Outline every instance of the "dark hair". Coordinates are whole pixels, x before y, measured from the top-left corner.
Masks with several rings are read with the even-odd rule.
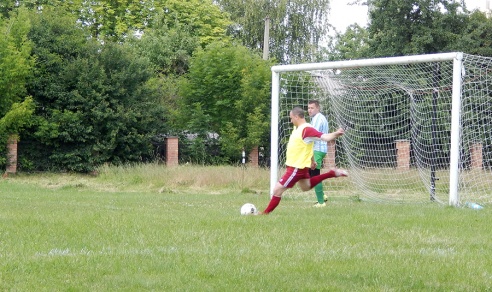
[[[310,100],[309,99],[308,104],[315,104],[316,106],[317,107],[318,107],[319,109],[320,105],[318,100]]]
[[[301,107],[295,106],[297,107],[294,107],[291,111],[294,116],[297,116],[301,118],[304,118],[304,111]]]

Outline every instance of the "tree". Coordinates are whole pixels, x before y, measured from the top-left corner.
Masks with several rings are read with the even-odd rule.
[[[17,3],[18,5],[18,1],[14,0],[3,0],[2,2],[4,3],[0,4],[0,18],[8,18],[11,12],[16,6]]]
[[[0,42],[0,117],[6,114],[13,103],[21,101],[26,95],[26,90],[25,86],[28,78],[31,74],[34,59],[30,56],[32,44],[27,38],[27,34],[30,28],[30,23],[27,10],[23,9],[12,13],[11,18],[4,20],[0,19],[0,34],[1,32]]]
[[[190,124],[199,125],[208,133],[217,134],[220,144],[221,155],[228,162],[235,161],[240,154],[243,147],[249,150],[253,146],[265,141],[265,137],[269,130],[268,125],[268,120],[270,108],[270,83],[271,75],[269,62],[263,60],[244,46],[220,42],[214,42],[204,50],[197,51],[193,56],[189,73],[183,87],[180,117],[182,129],[189,129]],[[207,117],[207,121],[194,121],[193,116],[202,117]],[[196,109],[200,109],[201,115],[195,115]],[[195,127],[195,131],[201,130]]]
[[[7,114],[0,118],[0,142],[3,147],[4,148],[8,140],[19,141],[19,134],[24,128],[30,124],[32,115],[34,111],[34,103],[31,97],[27,97],[22,103],[14,103],[11,107]],[[2,155],[0,158],[0,164],[6,164],[6,156]],[[6,153],[9,155],[17,155],[17,151],[14,153]],[[6,150],[2,149],[2,153]],[[14,158],[17,160],[17,157]]]
[[[225,40],[226,29],[231,23],[227,14],[221,11],[217,5],[216,6],[212,0],[190,0],[186,1],[178,0],[166,0],[163,5],[163,9],[157,18],[160,27],[164,24],[171,29],[178,26],[187,26],[190,30],[191,34],[198,37],[201,46],[203,47],[215,41]]]
[[[0,6],[0,12],[6,16],[9,12],[23,6],[31,10],[41,13],[47,9],[56,8],[76,17],[80,24],[88,28],[92,37],[101,40],[122,42],[136,34],[140,34],[155,26],[159,27],[163,22],[169,29],[177,25],[188,25],[194,35],[198,36],[202,46],[224,37],[227,27],[230,23],[228,16],[224,13],[210,0],[189,0],[185,1],[177,0],[151,1],[127,0],[111,0],[91,1],[75,0],[71,1],[59,0],[44,0],[16,1],[6,0]]]
[[[0,164],[5,164],[5,154],[7,138],[19,140],[19,133],[30,121],[34,105],[31,98],[27,97],[26,83],[31,74],[31,70],[35,60],[30,56],[32,45],[27,36],[31,24],[28,17],[28,11],[24,9],[20,9],[10,13],[11,17],[5,20],[0,17],[0,32],[2,37],[0,37],[0,154]]]
[[[217,0],[218,5],[225,11],[229,13],[234,24],[228,32],[235,38],[241,41],[243,45],[254,50],[259,50],[263,49],[264,31],[264,21],[268,16],[271,25],[270,34],[270,42],[271,56],[281,63],[308,61],[312,60],[317,54],[320,47],[324,44],[326,35],[330,26],[328,24],[329,0],[294,0],[290,1],[280,0],[263,0],[259,1],[251,0]]]
[[[370,21],[369,29],[370,51],[371,57],[395,56],[404,55],[420,54],[441,52],[451,44],[460,38],[467,21],[467,13],[461,13],[462,9],[459,3],[449,0],[440,0],[436,1],[430,0],[373,0],[369,15]]]
[[[329,61],[339,60],[343,60],[358,59],[368,57],[369,43],[369,38],[368,34],[367,29],[360,27],[357,23],[349,26],[343,34],[337,34],[335,38],[333,48],[328,56]]]
[[[224,37],[226,28],[229,23],[227,16],[219,10],[217,6],[213,4],[211,0],[202,1],[198,0],[183,1],[179,0],[151,1],[125,0],[106,0],[97,2],[83,1],[78,16],[80,21],[89,28],[93,37],[102,39],[122,41],[135,34],[144,32],[155,27],[160,27],[163,23],[169,28],[179,25],[186,25],[190,27],[193,34],[199,37],[200,42],[204,46],[214,40]]]
[[[483,56],[492,56],[492,18],[487,18],[484,12],[475,11],[471,13],[460,37],[456,42],[453,42],[448,45],[448,50],[453,51],[462,51],[471,54]]]
[[[147,30],[145,34],[139,39],[131,39],[130,43],[137,48],[141,55],[149,59],[151,63],[155,65],[156,73],[163,75],[182,75],[188,72],[189,66],[189,61],[194,51],[200,46],[199,37],[192,34],[191,29],[188,25],[183,25],[177,24],[172,27],[168,27],[164,22],[157,27]]]
[[[157,1],[120,0],[119,0],[104,0],[100,1],[82,1],[80,9],[76,15],[83,25],[88,27],[93,37],[101,39],[121,41],[137,32],[145,29],[150,24],[161,9],[161,2]]]
[[[28,88],[38,106],[36,110],[36,124],[29,129],[30,136],[23,149],[27,149],[22,154],[37,163],[36,169],[53,169],[83,172],[90,171],[104,162],[117,163],[148,160],[152,158],[152,146],[149,138],[161,130],[163,112],[161,107],[155,103],[156,97],[154,92],[147,87],[147,83],[153,75],[153,68],[146,58],[138,57],[133,48],[123,44],[107,43],[103,45],[88,36],[88,32],[82,27],[78,26],[76,20],[62,11],[46,11],[33,17],[33,26],[29,34],[34,44],[33,53],[37,59],[34,77]]]
[[[0,120],[0,133],[4,133],[8,135],[12,135],[16,136],[18,141],[18,133],[26,126],[30,123],[31,117],[34,111],[34,103],[32,97],[27,97],[23,102],[19,103],[14,103],[9,111]]]

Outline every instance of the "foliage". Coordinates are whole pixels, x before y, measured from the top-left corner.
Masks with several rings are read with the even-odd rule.
[[[196,0],[184,1],[176,0],[154,1],[116,0],[105,0],[96,2],[83,1],[81,10],[78,14],[79,19],[83,24],[89,28],[93,37],[109,40],[123,41],[127,38],[137,34],[146,33],[155,26],[158,28],[163,24],[170,28],[181,25],[185,25],[190,27],[193,34],[199,38],[201,44],[204,46],[214,40],[223,38],[225,30],[229,22],[227,16],[218,9],[210,0],[204,1]]]
[[[167,110],[166,123],[169,129],[170,134],[175,135],[180,135],[176,125],[179,124],[179,113],[181,110],[178,102],[180,97],[180,87],[183,79],[189,71],[191,57],[194,51],[201,46],[200,38],[197,34],[197,22],[193,25],[187,24],[184,19],[173,22],[166,18],[170,15],[162,15],[154,24],[152,28],[145,31],[141,38],[136,38],[130,39],[130,43],[142,57],[148,58],[155,68],[155,74],[148,83],[149,88],[155,91],[156,95],[159,97],[157,102]],[[180,155],[184,161],[191,161],[185,147],[180,147]],[[187,136],[180,136],[180,143],[186,144]],[[199,149],[200,143],[197,139],[194,143]],[[197,161],[191,160],[198,163],[204,163],[201,158]],[[192,153],[201,152],[196,149]],[[179,7],[179,2],[175,7]],[[190,13],[196,13],[191,10]],[[206,139],[202,137],[198,139]],[[207,151],[203,153],[211,153]]]
[[[355,1],[361,5],[369,5],[369,24],[367,29],[362,29],[354,25],[350,26],[345,34],[337,35],[335,41],[329,49],[328,60],[337,60],[382,57],[433,53],[455,51],[459,51],[471,54],[485,56],[492,56],[491,44],[492,40],[492,18],[486,18],[486,14],[477,10],[472,12],[468,11],[462,2],[445,0],[435,1],[424,0],[416,1],[377,0],[362,4],[361,1]]]
[[[170,28],[178,27],[182,25],[188,27],[192,35],[198,37],[201,46],[203,47],[215,41],[226,41],[225,33],[230,21],[227,14],[221,11],[217,5],[216,6],[212,0],[191,0],[187,1],[175,0],[165,0],[163,6],[163,11],[157,18],[159,22]]]
[[[187,73],[189,69],[189,61],[193,52],[199,47],[199,38],[192,34],[190,27],[186,25],[177,25],[171,28],[163,23],[159,27],[155,27],[151,30],[149,30],[139,39],[134,39],[130,40],[131,44],[136,47],[138,52],[143,56],[148,58],[155,67],[159,75],[181,75]]]
[[[61,0],[2,0],[2,2],[0,5],[0,16],[7,17],[13,12],[20,8],[25,8],[29,10],[39,12],[49,7],[58,7],[66,10],[72,12],[79,12],[81,4],[83,0],[73,0],[69,1]]]
[[[329,61],[360,59],[365,57],[369,57],[368,53],[369,47],[369,36],[366,28],[361,27],[357,23],[349,26],[343,34],[337,34],[335,38],[335,43],[333,48],[328,56]]]
[[[105,0],[101,1],[82,1],[80,9],[77,16],[82,23],[90,29],[92,37],[109,40],[123,40],[127,37],[131,36],[136,32],[143,30],[149,22],[151,22],[159,9],[159,1],[118,0],[117,0]]]
[[[210,132],[206,125],[209,125],[211,121],[211,116],[205,113],[201,103],[197,102],[190,106],[191,111],[189,117],[187,117],[186,129],[185,133],[181,135],[181,140],[182,142],[180,148],[182,153],[180,158],[184,161],[202,165],[216,164],[224,161],[216,160],[221,158],[220,157],[217,152],[218,148],[218,142],[215,134]]]
[[[32,43],[27,39],[27,34],[30,28],[30,23],[27,10],[19,9],[8,19],[3,20],[0,18],[0,102],[0,118],[5,115],[13,103],[21,101],[26,95],[26,90],[25,85],[31,73],[31,69],[33,65],[33,58],[30,56]]]
[[[453,44],[462,39],[470,20],[469,14],[463,11],[460,3],[448,0],[433,1],[429,0],[405,0],[401,1],[391,0],[377,0],[371,1],[369,35],[371,57],[377,57],[433,53],[446,51],[452,48],[462,50]]]
[[[211,42],[225,37],[225,31],[230,22],[227,15],[221,11],[211,0],[190,0],[186,1],[176,0],[154,1],[120,0],[87,1],[77,0],[70,1],[58,0],[43,0],[15,1],[5,0],[4,4],[0,4],[0,13],[7,17],[8,12],[24,6],[33,11],[43,11],[56,8],[77,18],[80,23],[89,30],[92,37],[106,41],[114,41],[123,42],[134,35],[138,35],[162,22],[171,27],[178,25],[187,25],[191,27],[193,34],[198,37],[203,46]]]
[[[492,18],[488,18],[485,13],[479,11],[475,11],[471,13],[460,37],[457,41],[449,44],[448,47],[450,51],[462,51],[470,54],[484,56],[492,56]]]
[[[0,5],[0,19],[3,18],[8,18],[11,11],[15,8],[18,1],[14,0],[3,0],[1,4]]]
[[[236,0],[217,0],[218,5],[225,11],[229,13],[234,24],[229,28],[229,33],[247,47],[256,50],[262,50],[264,45],[265,18],[270,18],[269,42],[270,56],[281,63],[293,63],[314,60],[324,40],[329,28],[327,16],[329,12],[329,0],[295,0],[291,1],[279,0],[272,1],[268,0],[257,1],[253,0],[244,1]]]
[[[0,15],[0,119],[0,165],[4,165],[5,161],[6,144],[8,136],[13,136],[19,140],[19,131],[30,122],[30,118],[33,110],[33,102],[31,98],[26,98],[26,83],[31,74],[31,70],[35,60],[30,56],[32,45],[28,39],[27,34],[31,26],[26,9],[20,9],[10,12],[10,18],[4,20]]]
[[[367,30],[352,31],[353,26],[348,28],[346,34],[337,37],[337,43],[333,46],[331,60],[336,60],[422,54],[453,51],[458,51],[485,56],[492,56],[490,46],[492,39],[490,32],[492,27],[492,20],[487,18],[484,13],[477,11],[470,13],[457,2],[453,1],[382,1],[370,1],[370,21]],[[346,117],[351,123],[353,128],[360,131],[362,138],[359,142],[357,155],[364,156],[363,160],[372,163],[380,163],[374,160],[369,146],[365,152],[363,145],[372,145],[375,139],[382,142],[390,136],[411,139],[415,147],[434,154],[420,162],[443,168],[449,163],[448,149],[449,131],[449,125],[436,125],[432,122],[434,118],[430,113],[434,113],[439,119],[450,113],[448,97],[435,98],[424,93],[413,92],[413,99],[418,95],[418,100],[411,99],[408,109],[395,106],[398,100],[408,102],[410,97],[405,91],[396,90],[390,94],[380,91],[369,94],[367,100],[357,95],[357,99],[369,113],[355,117]],[[379,130],[365,128],[372,115],[377,119],[387,121],[400,117],[405,125],[400,131],[386,125]],[[407,73],[404,80],[417,80],[420,86],[435,88],[439,79],[425,82],[422,77]],[[422,119],[420,127],[415,126],[413,119],[416,112],[421,112],[424,108],[430,114]],[[390,80],[372,80],[366,77],[367,81],[392,87],[393,80],[398,74],[394,73]],[[429,71],[420,76],[433,76],[434,69],[429,66]],[[363,75],[355,70],[355,76],[371,76],[367,73]],[[404,134],[408,125],[413,131]],[[360,86],[361,82],[355,78],[355,85]],[[465,136],[473,132],[468,130],[463,132]],[[469,127],[465,119],[463,127]],[[381,72],[375,72],[371,75],[377,76]],[[468,74],[472,66],[466,68]],[[462,100],[468,100],[466,95]],[[413,67],[408,64],[407,69]],[[347,89],[348,97],[351,93]],[[486,118],[482,123],[486,125]],[[383,111],[378,110],[384,107]]]
[[[17,142],[20,138],[20,133],[24,127],[28,126],[31,122],[31,118],[34,111],[34,104],[32,98],[28,97],[21,103],[14,103],[11,108],[6,115],[0,118],[0,155],[0,165],[4,166],[6,162],[6,154],[8,154],[6,150],[6,146],[9,139],[15,139]]]
[[[38,106],[36,113],[36,124],[29,131],[30,137],[25,143],[22,154],[34,161],[45,162],[37,167],[39,169],[56,169],[76,171],[90,171],[103,162],[118,163],[129,161],[139,161],[151,158],[151,149],[150,136],[161,130],[162,108],[153,104],[156,99],[155,92],[146,87],[146,83],[152,76],[152,68],[146,59],[138,57],[129,46],[109,43],[102,45],[87,38],[87,33],[76,25],[75,19],[54,11],[45,11],[33,18],[34,25],[29,35],[34,43],[33,52],[39,61],[36,65],[35,76],[29,85],[29,89]],[[40,156],[49,157],[49,163],[44,160]]]
[[[270,46],[272,58],[281,63],[326,60],[340,60],[453,51],[462,51],[473,54],[492,56],[491,42],[492,21],[479,11],[470,13],[457,2],[449,0],[422,0],[414,1],[378,0],[370,1],[370,23],[366,29],[352,24],[343,35],[338,35],[327,53],[319,48],[327,42],[329,1],[285,1],[191,0],[139,1],[106,0],[97,2],[52,0],[14,1],[6,0],[0,4],[0,28],[3,36],[0,40],[0,117],[5,116],[13,103],[21,103],[26,96],[32,96],[36,107],[35,114],[24,128],[20,161],[34,169],[55,169],[87,171],[104,162],[116,163],[151,159],[151,138],[179,135],[181,160],[202,164],[232,163],[239,160],[241,151],[259,145],[269,145],[270,63],[261,60],[257,54],[263,48],[264,20],[270,18]],[[380,96],[390,107],[399,94]],[[388,110],[388,118],[398,114],[398,109]],[[231,38],[243,45],[233,43]]]
[[[218,135],[220,143],[220,151],[225,160],[230,162],[238,160],[243,148],[249,150],[263,139],[268,131],[270,76],[269,64],[243,46],[219,42],[212,44],[205,49],[197,51],[192,59],[190,71],[183,86],[181,105],[181,110],[178,114],[182,129],[186,129],[195,133],[200,132]],[[207,120],[201,120],[204,116]],[[202,112],[197,116],[197,112]]]
[[[34,111],[34,103],[32,98],[28,97],[21,103],[14,103],[9,111],[0,120],[0,133],[10,135],[14,134],[18,134],[24,127],[30,123],[31,118]]]

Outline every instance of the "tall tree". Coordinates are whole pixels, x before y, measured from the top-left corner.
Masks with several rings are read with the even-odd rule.
[[[485,13],[478,11],[473,11],[469,17],[467,23],[462,32],[459,39],[455,42],[451,42],[448,46],[448,50],[453,51],[462,51],[471,54],[492,57],[492,18],[487,17]]]
[[[138,30],[143,29],[146,25],[150,23],[157,11],[160,11],[158,4],[161,2],[149,1],[127,0],[108,0],[96,1],[74,0],[69,1],[61,0],[5,0],[3,5],[0,4],[0,13],[7,15],[9,11],[22,7],[41,12],[48,8],[57,8],[73,15],[85,26],[90,27],[93,37],[109,39],[122,39]]]
[[[189,129],[191,125],[195,132],[212,133],[218,134],[221,155],[228,161],[234,161],[234,156],[240,155],[242,148],[251,149],[253,145],[258,145],[268,131],[268,118],[270,110],[270,81],[271,75],[269,62],[262,60],[260,56],[243,46],[228,43],[216,42],[210,45],[204,50],[200,50],[193,56],[187,81],[183,86],[183,98],[180,112],[183,129]]]
[[[31,70],[35,60],[31,56],[32,45],[27,36],[31,25],[29,19],[27,10],[22,9],[11,13],[10,19],[4,19],[0,18],[0,111],[0,117],[5,115],[13,103],[22,100],[26,95],[26,90],[25,86],[27,79],[31,74]]]
[[[462,8],[460,3],[450,0],[372,0],[370,12],[370,24],[368,29],[370,42],[370,53],[372,57],[405,55],[431,53],[441,52],[451,44],[460,38],[467,21],[467,13],[462,13]]]
[[[176,111],[180,111],[178,104],[180,79],[188,73],[192,54],[200,45],[200,40],[198,36],[192,34],[192,30],[188,25],[182,24],[174,24],[171,28],[164,22],[160,22],[154,28],[146,30],[140,39],[133,38],[129,43],[136,48],[139,55],[149,59],[153,66],[156,74],[149,80],[148,84],[156,93],[159,98],[159,104],[163,106],[168,112],[166,122],[172,129],[176,115],[170,113]]]
[[[186,1],[176,0],[152,1],[126,0],[105,0],[97,2],[83,1],[82,6],[78,14],[79,19],[84,25],[89,27],[94,37],[121,41],[132,35],[144,32],[146,30],[155,26],[160,27],[162,22],[169,28],[179,25],[188,25],[191,29],[194,35],[198,36],[202,44],[205,45],[216,39],[221,38],[225,35],[225,31],[229,22],[227,15],[221,12],[217,6],[213,4],[211,0],[190,0]]]
[[[191,34],[198,37],[201,45],[203,47],[215,41],[222,40],[224,39],[226,30],[231,23],[227,14],[221,11],[218,6],[214,4],[212,0],[190,0],[186,1],[178,0],[165,0],[163,3],[162,11],[155,20],[160,22],[153,25],[160,27],[164,24],[169,28],[173,28],[182,25],[189,27]]]
[[[34,64],[34,60],[31,56],[32,43],[28,39],[27,35],[31,26],[29,19],[28,12],[25,8],[9,12],[10,18],[4,20],[0,15],[0,124],[0,164],[5,164],[5,149],[7,139],[13,139],[18,140],[21,129],[30,122],[34,106],[33,100],[27,96],[26,84],[28,79],[31,75]],[[9,155],[17,155],[17,153],[11,154]]]
[[[89,27],[92,37],[110,40],[122,40],[129,36],[131,36],[137,32],[145,29],[147,25],[151,24],[154,18],[162,9],[160,1],[119,0],[103,0],[101,1],[83,1],[79,10],[77,16],[83,25]]]
[[[75,18],[60,11],[47,11],[34,15],[32,28],[29,35],[34,44],[33,53],[37,59],[35,74],[28,88],[38,106],[35,113],[37,122],[30,130],[30,139],[25,144],[23,156],[36,163],[35,167],[39,169],[57,169],[86,172],[105,162],[119,163],[123,162],[142,161],[151,158],[151,146],[150,137],[161,130],[163,113],[152,90],[147,87],[147,82],[153,75],[153,68],[146,58],[139,57],[132,48],[122,44],[108,42],[103,45],[88,36],[88,32],[78,24]]]
[[[66,11],[74,14],[78,14],[81,10],[83,0],[73,0],[69,1],[63,0],[2,0],[0,3],[0,16],[9,17],[9,14],[19,8],[23,7],[34,11],[39,12],[46,8],[51,7],[57,7]]]
[[[333,46],[329,54],[327,54],[327,59],[331,61],[338,60],[343,60],[358,59],[366,57],[369,57],[368,53],[369,47],[369,38],[367,30],[357,24],[354,24],[349,26],[343,34],[337,34],[333,42]]]
[[[250,0],[217,0],[218,5],[225,11],[229,13],[234,24],[230,29],[229,33],[241,41],[243,45],[255,50],[263,49],[264,31],[264,24],[267,16],[270,20],[270,37],[269,46],[271,53],[269,55],[281,63],[298,62],[312,60],[326,40],[328,29],[329,0]]]
[[[186,25],[190,27],[193,34],[199,37],[202,46],[219,39],[223,38],[230,21],[227,14],[221,11],[218,6],[214,4],[212,0],[171,0],[151,1],[129,0],[106,0],[96,1],[74,0],[70,1],[60,0],[23,0],[15,1],[5,0],[0,6],[0,11],[5,17],[11,11],[23,6],[41,12],[48,8],[57,8],[75,16],[81,24],[89,29],[93,38],[122,42],[133,35],[137,35],[154,26],[160,27],[162,21],[170,28],[176,25]]]
[[[151,29],[147,30],[145,34],[139,39],[134,38],[129,41],[139,51],[141,55],[147,57],[155,66],[156,71],[160,74],[165,75],[181,75],[187,73],[189,68],[189,61],[193,53],[200,45],[199,37],[193,34],[191,27],[185,24],[174,24],[171,28],[167,24],[162,22],[158,25]]]

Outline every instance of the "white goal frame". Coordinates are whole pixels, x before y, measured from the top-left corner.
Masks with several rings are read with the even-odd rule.
[[[458,187],[459,165],[460,119],[461,109],[461,100],[463,60],[463,53],[458,52],[447,53],[381,58],[341,61],[273,66],[271,69],[272,73],[271,108],[271,157],[270,180],[270,194],[273,194],[273,189],[278,180],[279,159],[278,155],[279,145],[278,146],[279,132],[278,128],[279,118],[280,82],[280,73],[286,72],[316,70],[333,69],[340,69],[358,67],[366,67],[384,65],[393,65],[410,64],[430,62],[453,61],[453,77],[452,94],[451,127],[450,164],[449,171],[449,205],[458,207],[459,201]]]

